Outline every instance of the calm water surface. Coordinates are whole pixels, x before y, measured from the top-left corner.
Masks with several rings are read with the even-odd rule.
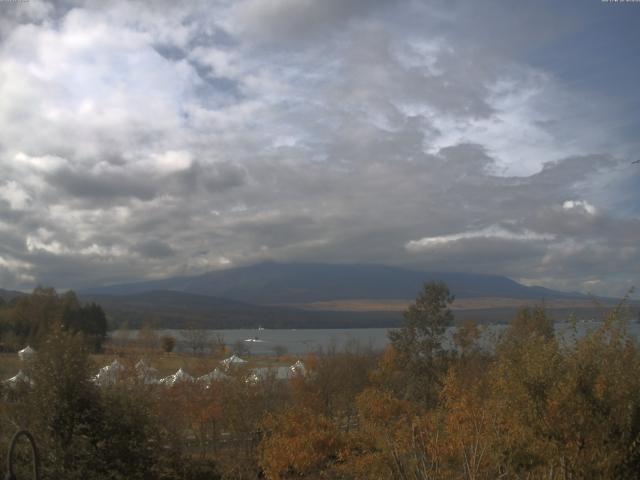
[[[212,345],[218,336],[229,346],[233,347],[236,343],[241,342],[247,347],[249,352],[256,355],[273,354],[278,350],[298,355],[335,348],[340,351],[349,346],[369,347],[375,350],[383,350],[388,343],[388,328],[363,328],[359,329],[270,329],[202,330],[196,332],[185,330],[156,330],[157,336],[172,335],[178,340],[177,347],[178,351],[189,351],[195,332],[201,344]],[[556,332],[559,338],[570,343],[574,336],[580,337],[602,325],[600,321],[589,320],[577,322],[575,332],[572,324],[565,322],[556,323]],[[490,348],[505,329],[505,325],[492,325],[484,327],[481,342],[486,348]],[[123,339],[136,339],[138,330],[112,331],[110,335],[114,340]],[[640,323],[630,321],[629,332],[638,339],[640,335]],[[456,328],[449,328],[445,336],[446,347],[452,346],[451,338]]]

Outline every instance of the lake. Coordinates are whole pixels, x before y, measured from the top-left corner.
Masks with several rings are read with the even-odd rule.
[[[365,347],[370,347],[375,350],[383,350],[388,343],[388,328],[360,328],[356,329],[246,329],[224,330],[155,330],[157,337],[169,335],[177,339],[176,351],[188,352],[192,343],[196,341],[203,345],[212,345],[218,335],[231,348],[238,342],[242,342],[252,355],[272,355],[279,350],[290,354],[299,355],[335,348],[340,351],[350,344]],[[491,325],[484,328],[481,343],[486,348],[490,348],[506,327],[505,325]],[[583,320],[576,323],[576,335],[580,337],[600,326],[602,322],[595,320]],[[570,342],[574,334],[572,325],[568,322],[557,322],[555,326],[558,337]],[[115,341],[137,339],[139,330],[112,331],[109,336]],[[629,323],[629,332],[638,339],[640,335],[640,324],[635,321]],[[447,329],[444,341],[445,347],[450,348],[455,327]]]

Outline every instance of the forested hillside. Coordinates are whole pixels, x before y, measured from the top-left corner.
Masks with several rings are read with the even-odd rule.
[[[70,291],[60,294],[53,288],[36,287],[31,294],[24,294],[13,296],[10,300],[0,304],[0,334],[2,350],[16,350],[27,345],[37,346],[44,342],[53,327],[58,324],[68,332],[82,334],[89,343],[93,351],[99,351],[107,333],[107,319],[104,311],[101,306],[93,302],[81,304],[74,292]]]

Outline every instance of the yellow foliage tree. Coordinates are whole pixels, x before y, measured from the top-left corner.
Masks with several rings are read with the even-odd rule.
[[[259,446],[259,462],[262,469],[268,479],[277,480],[311,475],[331,469],[339,460],[339,453],[343,445],[343,441],[341,433],[334,423],[325,416],[308,409],[292,408],[281,414],[267,415],[263,422],[265,437]]]

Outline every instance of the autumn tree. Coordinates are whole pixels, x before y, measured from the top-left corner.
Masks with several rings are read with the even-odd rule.
[[[341,471],[351,475],[347,478],[369,479],[386,478],[391,479],[418,478],[428,478],[433,464],[430,450],[433,445],[428,445],[429,429],[425,429],[424,419],[419,419],[417,406],[409,401],[397,398],[387,392],[372,388],[367,388],[358,395],[356,402],[359,419],[359,428],[349,435],[343,455],[344,464],[339,467]]]
[[[468,320],[458,327],[453,335],[453,340],[458,353],[462,357],[467,357],[480,352],[479,342],[481,337],[482,332],[474,320]]]
[[[553,338],[555,333],[553,321],[548,314],[544,307],[538,305],[533,307],[525,306],[519,308],[517,314],[510,323],[503,340],[503,344],[514,343],[525,341],[533,336],[539,336],[545,339],[549,339]]]
[[[426,406],[433,406],[437,400],[437,392],[443,371],[443,355],[442,338],[446,329],[453,322],[453,314],[449,307],[454,299],[445,283],[439,282],[427,282],[414,302],[404,312],[404,324],[401,329],[389,331],[389,337],[392,346],[398,354],[397,358],[400,367],[406,375],[406,397],[421,402]]]
[[[186,343],[191,350],[193,355],[202,354],[210,343],[210,336],[208,331],[197,327],[197,325],[193,323],[189,323],[184,333]]]
[[[94,352],[99,351],[103,342],[106,337],[107,325],[106,315],[101,307],[94,303],[82,305],[73,291],[68,291],[60,295],[54,288],[39,287],[35,288],[31,294],[18,297],[14,305],[9,308],[4,314],[6,326],[17,338],[20,345],[31,344],[36,344],[47,335],[54,324],[59,324],[66,330],[82,333],[87,343]]]
[[[174,349],[176,344],[176,340],[175,337],[171,336],[163,336],[160,340],[162,350],[166,353],[171,353]]]
[[[227,373],[227,377],[219,382],[217,400],[223,412],[220,418],[219,426],[227,435],[226,440],[227,450],[216,457],[221,472],[230,478],[251,478],[259,472],[257,449],[261,439],[260,435],[262,418],[269,412],[277,412],[288,406],[283,386],[272,375],[257,379],[250,375],[250,370],[244,365],[230,367]]]
[[[161,434],[162,421],[151,414],[148,392],[117,385],[100,390],[91,380],[95,367],[89,359],[88,346],[80,334],[74,334],[55,323],[40,345],[38,353],[27,373],[34,382],[23,403],[17,409],[14,423],[31,431],[35,436],[41,455],[44,478],[62,478],[83,480],[169,478],[155,473],[162,471],[166,455],[157,448],[167,443]]]
[[[217,332],[214,336],[212,340],[210,348],[212,356],[215,358],[222,358],[227,357],[228,351],[223,334]]]
[[[11,328],[17,337],[21,339],[21,344],[37,344],[40,338],[44,336],[55,322],[61,322],[61,305],[57,293],[55,289],[38,286],[33,290],[32,294],[19,297],[8,315]]]
[[[520,312],[499,343],[494,364],[488,371],[491,397],[488,407],[495,419],[496,445],[494,450],[502,455],[498,461],[502,475],[509,477],[526,476],[532,478],[636,478],[640,459],[640,354],[637,341],[627,333],[624,319],[615,310],[597,329],[581,337],[576,334],[569,341],[561,343],[553,336],[550,324],[539,311],[537,315]]]
[[[492,396],[490,391],[492,387],[485,370],[490,366],[480,357],[461,356],[458,362],[450,367],[444,379],[443,387],[440,393],[440,402],[441,428],[440,432],[442,459],[442,469],[446,473],[445,477],[462,478],[467,480],[494,479],[500,477],[500,450],[496,435],[498,424],[497,414],[491,407]]]
[[[137,335],[136,342],[140,348],[147,352],[152,351],[157,349],[159,340],[156,331],[153,327],[149,322],[145,322],[139,330],[138,329]]]
[[[304,383],[307,395],[307,401],[314,402],[318,411],[336,420],[344,430],[348,430],[356,415],[355,399],[360,392],[370,384],[369,373],[375,365],[377,360],[371,351],[353,342],[346,345],[342,352],[332,348],[320,355],[316,356],[312,364],[313,368]]]
[[[261,468],[269,480],[277,480],[310,476],[323,472],[331,471],[337,462],[342,443],[341,433],[333,422],[327,417],[312,410],[306,409],[292,408],[281,414],[277,415],[272,414],[267,416],[261,425],[266,435],[259,447],[259,460]]]
[[[95,468],[95,452],[90,438],[96,421],[100,416],[100,402],[98,389],[89,381],[93,367],[89,361],[87,348],[80,336],[65,332],[60,324],[53,326],[50,333],[41,343],[39,351],[30,374],[35,384],[27,404],[30,426],[35,432],[44,455],[43,464],[45,471],[54,476],[62,476],[66,478],[87,478],[87,473]]]

